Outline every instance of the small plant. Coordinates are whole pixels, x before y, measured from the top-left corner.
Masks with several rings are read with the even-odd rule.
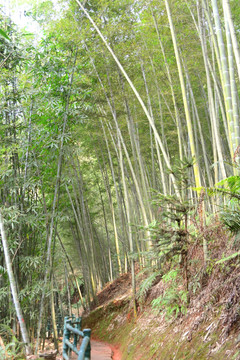
[[[185,158],[184,160],[175,160],[172,170],[178,186],[179,192],[172,195],[166,195],[158,192],[154,195],[152,203],[156,208],[158,215],[158,219],[153,221],[148,228],[151,234],[153,249],[157,255],[159,267],[162,267],[167,263],[173,264],[177,258],[182,272],[182,276],[184,280],[186,291],[188,291],[189,275],[188,253],[189,247],[189,216],[195,208],[194,199],[189,198],[189,188],[191,185],[189,181],[189,172],[191,172],[194,163],[193,159],[189,159]]]
[[[185,289],[180,289],[179,284],[180,277],[179,276],[179,271],[174,269],[164,275],[162,279],[164,282],[169,284],[168,288],[165,291],[163,295],[152,301],[152,308],[157,312],[164,311],[167,319],[171,318],[173,315],[177,317],[182,314],[182,315],[186,313],[187,309],[188,299],[188,293]]]
[[[140,288],[137,294],[137,297],[140,305],[141,307],[146,298],[147,294],[149,290],[152,286],[156,280],[161,274],[161,271],[158,271],[154,272],[149,276],[145,279],[143,280],[140,286]]]
[[[12,329],[8,326],[4,324],[1,324],[0,329],[0,341],[1,339],[0,348],[0,359],[23,359],[24,349],[24,344],[19,341],[15,336],[13,333]]]
[[[224,224],[229,228],[231,232],[237,234],[240,230],[240,202],[239,204],[240,198],[240,176],[234,175],[236,176],[231,176],[217,183],[213,188],[209,188],[205,189],[210,196],[215,195],[219,195],[219,194],[227,200],[227,204],[222,207],[220,212],[221,218]]]
[[[234,175],[222,180],[216,184],[214,188],[208,188],[207,190],[209,195],[221,194],[227,201],[225,205],[221,207],[220,216],[222,221],[225,225],[231,232],[231,233],[235,235],[235,239],[233,247],[239,249],[240,227],[240,176]],[[223,256],[221,260],[217,261],[217,264],[221,264],[240,256],[240,252],[238,251],[228,256]]]

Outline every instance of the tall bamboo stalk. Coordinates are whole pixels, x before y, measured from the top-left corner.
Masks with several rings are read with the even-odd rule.
[[[183,71],[180,56],[179,50],[178,48],[176,35],[172,19],[170,8],[168,2],[168,0],[165,0],[165,4],[167,12],[170,27],[172,38],[174,49],[177,65],[182,94],[183,101],[184,105],[186,120],[188,132],[190,147],[191,151],[191,155],[194,160],[194,165],[193,165],[195,181],[196,186],[198,189],[201,185],[199,166],[196,151],[195,141],[194,139],[192,123],[189,106],[187,99],[186,87],[185,86]]]
[[[231,86],[230,82],[229,71],[227,60],[227,56],[226,54],[222,31],[221,24],[218,7],[217,0],[211,0],[212,4],[214,21],[215,23],[218,46],[220,56],[220,60],[221,66],[219,70],[221,74],[223,83],[223,89],[225,101],[226,111],[228,123],[229,138],[230,144],[230,149],[231,159],[233,160],[234,153],[236,149],[236,136],[234,126],[232,102]]]
[[[231,13],[230,4],[230,0],[222,0],[224,13],[225,16],[230,30],[233,47],[234,54],[237,67],[238,74],[239,80],[240,82],[240,51],[239,42],[237,38],[236,33],[233,22]]]
[[[234,60],[232,41],[232,40],[229,28],[229,24],[227,19],[226,12],[224,12],[225,25],[228,55],[229,76],[230,76],[231,91],[232,99],[233,116],[235,135],[235,143],[233,144],[234,148],[234,152],[237,149],[240,143],[239,124],[239,111],[238,107],[239,99],[235,77]]]
[[[183,160],[183,150],[181,128],[179,110],[177,104],[175,93],[174,91],[172,77],[169,65],[166,57],[165,50],[163,44],[158,27],[156,17],[151,7],[151,11],[154,21],[154,25],[157,33],[158,39],[163,57],[164,61],[164,63],[167,73],[167,75],[169,82],[174,108],[176,125],[177,129],[179,148],[179,154],[180,160]]]
[[[9,249],[4,226],[2,214],[0,209],[0,229],[5,260],[8,275],[10,283],[11,291],[15,308],[17,315],[20,327],[23,340],[23,341],[25,345],[25,350],[27,355],[30,355],[32,352],[30,345],[30,342],[27,330],[19,300],[18,296],[16,283],[15,278],[13,272],[12,266]]]

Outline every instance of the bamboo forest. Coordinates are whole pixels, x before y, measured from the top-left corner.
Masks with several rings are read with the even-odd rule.
[[[240,0],[0,0],[0,276],[0,359],[82,359],[149,360],[240,359],[240,126]]]

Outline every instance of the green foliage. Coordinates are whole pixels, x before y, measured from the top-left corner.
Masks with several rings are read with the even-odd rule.
[[[209,188],[205,189],[210,196],[217,195],[221,195],[226,202],[227,199],[227,204],[220,207],[220,212],[221,220],[230,231],[235,235],[236,241],[238,241],[240,233],[240,202],[239,204],[240,196],[240,176],[234,175],[222,180],[216,184],[213,188]],[[234,253],[217,261],[216,264],[222,264],[239,256],[240,252],[238,251]],[[208,262],[208,271],[211,272],[214,266],[213,262]]]
[[[4,302],[2,303],[6,302],[6,298],[7,299],[9,295],[9,291],[8,287],[1,287],[0,290],[0,303]]]
[[[234,175],[220,181],[221,182],[216,183],[214,187],[208,188],[201,188],[201,189],[206,191],[207,192],[209,196],[219,195],[226,196],[231,199],[233,199],[240,200],[240,176],[236,175]],[[198,190],[200,189],[196,189],[194,190]]]
[[[0,30],[0,37],[4,37],[2,38],[6,39],[10,41],[10,39],[6,33],[6,32],[1,29]]]
[[[240,206],[239,202],[240,198],[240,176],[231,176],[217,183],[213,189],[208,189],[209,193],[211,194],[217,193],[228,199],[228,203],[224,206],[222,206],[221,211],[221,218],[224,224],[229,228],[232,233],[238,233],[240,229]]]
[[[6,360],[10,358],[15,359],[23,359],[24,349],[24,344],[17,339],[12,330],[10,327],[4,324],[0,324],[0,336],[4,342],[5,350],[0,347],[0,357],[2,360]]]
[[[224,224],[229,228],[231,232],[236,233],[238,233],[240,229],[240,206],[237,204],[232,204],[231,202],[228,206],[224,206],[221,211],[221,218]]]
[[[216,184],[215,186],[217,187],[221,186],[225,186],[230,190],[233,195],[239,193],[240,193],[240,176],[236,175],[232,176],[227,177],[229,178],[224,179]]]
[[[26,274],[31,273],[32,276],[34,276],[34,271],[41,272],[41,271],[43,267],[43,261],[42,256],[26,256],[23,258],[21,258],[21,263],[20,268],[22,272],[23,270]]]
[[[155,249],[157,249],[159,258],[161,263],[167,260],[172,259],[177,255],[183,255],[183,258],[187,251],[187,240],[188,236],[187,221],[189,215],[195,206],[192,203],[191,199],[188,199],[186,191],[190,185],[189,182],[189,172],[192,167],[194,161],[186,159],[183,161],[175,161],[175,165],[173,167],[173,172],[178,182],[179,187],[182,191],[181,196],[173,195],[164,195],[161,193],[154,192],[154,200],[151,202],[158,208],[159,221],[154,220],[148,228],[152,235],[152,239],[154,240]]]
[[[165,290],[163,295],[152,301],[152,308],[158,313],[164,311],[167,320],[173,316],[177,317],[183,315],[187,312],[188,296],[188,291],[181,289],[180,282],[179,271],[174,269],[170,271],[162,277],[162,281],[167,284],[167,289]]]
[[[137,296],[140,306],[141,304],[142,306],[146,298],[147,294],[149,290],[152,286],[153,284],[156,280],[160,276],[162,272],[160,271],[156,271],[151,274],[145,279],[142,282],[138,291]]]

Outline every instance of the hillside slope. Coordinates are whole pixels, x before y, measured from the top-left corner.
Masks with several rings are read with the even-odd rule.
[[[92,328],[94,337],[114,344],[118,344],[123,354],[123,360],[148,360],[153,359],[166,360],[223,359],[240,360],[240,270],[238,258],[224,262],[224,266],[213,264],[203,271],[196,282],[193,281],[195,275],[199,274],[199,269],[195,264],[191,274],[190,303],[186,305],[184,298],[178,295],[184,293],[181,285],[177,285],[174,281],[166,282],[163,277],[157,276],[149,289],[143,290],[150,275],[140,271],[137,277],[139,298],[138,309],[138,316],[134,320],[131,299],[131,278],[129,274],[124,274],[112,283],[107,285],[97,296],[98,304],[89,314],[85,314],[84,326]],[[221,251],[216,250],[217,257],[222,257]],[[165,299],[160,306],[157,299]],[[156,304],[153,309],[154,299]],[[140,297],[144,292],[144,296]]]

